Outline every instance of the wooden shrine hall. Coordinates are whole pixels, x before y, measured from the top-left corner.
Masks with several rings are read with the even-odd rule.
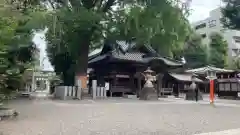
[[[137,45],[133,42],[119,41],[111,42],[107,41],[104,45],[102,49],[99,49],[89,56],[88,67],[91,71],[89,74],[89,82],[91,85],[91,80],[97,80],[97,85],[104,87],[105,82],[109,82],[110,86],[109,87],[109,93],[110,97],[114,93],[120,93],[138,94],[139,90],[141,90],[145,82],[144,77],[142,74],[149,66],[156,76],[157,80],[154,85],[158,92],[162,87],[162,78],[164,73],[171,69],[181,68],[184,64],[180,61],[178,61],[159,55],[152,47],[145,45]]]

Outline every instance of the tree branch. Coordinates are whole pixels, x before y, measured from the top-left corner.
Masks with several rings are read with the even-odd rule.
[[[81,5],[81,1],[79,0],[69,0],[70,4],[71,5],[73,9],[79,8]]]
[[[111,7],[112,6],[113,6],[116,0],[108,0],[105,4],[102,11],[105,12],[107,12]]]
[[[81,0],[83,4],[84,7],[88,9],[90,9],[94,7],[96,5],[93,5],[97,2],[94,0]]]

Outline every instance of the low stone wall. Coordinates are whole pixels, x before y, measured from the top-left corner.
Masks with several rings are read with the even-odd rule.
[[[76,89],[76,87],[74,86],[57,86],[56,88],[55,86],[55,91],[53,97],[54,98],[63,100],[70,99],[78,98],[81,99],[81,91]]]
[[[0,121],[4,119],[5,118],[10,118],[18,116],[18,113],[13,109],[9,108],[5,108],[0,106]]]

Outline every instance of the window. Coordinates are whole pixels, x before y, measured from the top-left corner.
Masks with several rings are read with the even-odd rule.
[[[233,91],[237,91],[237,83],[233,83],[231,84],[232,90]]]
[[[225,86],[225,91],[230,91],[230,83],[226,83]]]
[[[232,49],[232,56],[239,56],[240,54],[240,49]]]
[[[225,85],[221,83],[219,85],[219,89],[220,91],[224,91],[225,89]]]
[[[237,54],[237,49],[232,49],[232,56],[234,56],[234,58]]]
[[[234,39],[236,43],[240,43],[240,37],[236,36],[233,36],[233,40]]]
[[[202,39],[203,38],[206,38],[206,34],[201,34]]]
[[[41,81],[37,80],[39,81],[36,81],[36,86],[38,89],[41,85]]]
[[[197,30],[198,29],[205,28],[206,27],[206,23],[203,23],[198,25],[194,28]]]
[[[222,32],[220,33],[225,33],[226,29],[225,28],[220,30]]]
[[[207,23],[209,24],[209,28],[217,26],[216,25],[216,20],[211,20]]]

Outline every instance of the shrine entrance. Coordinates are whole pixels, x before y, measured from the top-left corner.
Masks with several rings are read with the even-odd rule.
[[[35,91],[50,93],[50,83],[53,78],[55,75],[55,73],[51,71],[34,71],[33,73],[33,71],[29,69],[25,74],[26,81],[25,82],[25,89],[21,92],[27,94],[28,94],[32,92],[37,92]]]

